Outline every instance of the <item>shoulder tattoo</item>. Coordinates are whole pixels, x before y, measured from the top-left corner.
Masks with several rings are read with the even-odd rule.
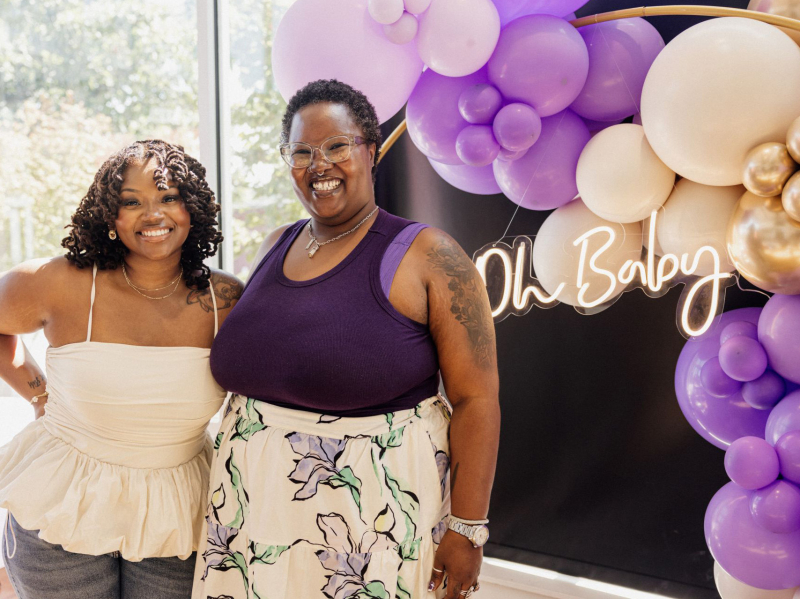
[[[212,288],[216,297],[218,310],[230,308],[232,304],[240,298],[243,292],[244,288],[240,281],[234,278],[230,279],[212,275],[209,288],[201,290],[190,290],[187,299],[187,304],[193,304],[198,303],[203,310],[207,312],[213,312],[214,308],[213,301],[211,297]]]
[[[450,311],[454,317],[467,331],[477,362],[482,366],[489,366],[492,362],[494,333],[491,315],[487,313],[483,301],[483,282],[478,275],[472,263],[458,246],[449,240],[439,242],[428,254],[427,261],[431,264],[433,269],[443,272],[449,278],[448,289],[452,293]]]

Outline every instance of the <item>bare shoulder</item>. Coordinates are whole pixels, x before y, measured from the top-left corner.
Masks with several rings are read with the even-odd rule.
[[[268,233],[264,240],[261,244],[250,266],[250,273],[252,274],[255,269],[280,238],[294,223],[288,223],[275,229]]]
[[[244,284],[235,276],[227,272],[216,269],[211,269],[210,284],[208,288],[201,290],[190,290],[186,300],[188,304],[198,303],[205,312],[213,312],[214,308],[214,302],[211,295],[213,291],[216,301],[218,311],[230,310],[236,303],[242,295],[244,288]]]
[[[9,270],[0,274],[0,286],[5,291],[13,288],[22,291],[27,289],[44,295],[50,289],[59,289],[59,294],[63,294],[64,291],[84,278],[88,283],[91,279],[91,269],[81,269],[69,261],[63,256],[39,259],[27,261],[15,266]]]

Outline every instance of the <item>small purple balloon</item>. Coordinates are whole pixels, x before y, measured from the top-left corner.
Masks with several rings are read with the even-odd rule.
[[[512,152],[523,151],[531,147],[539,138],[542,128],[541,119],[534,109],[523,103],[513,103],[505,106],[498,112],[493,121],[493,129],[495,137],[502,147]]]
[[[800,585],[800,570],[797,566],[800,561],[800,532],[781,534],[768,531],[756,522],[750,511],[751,500],[754,492],[745,490],[733,483],[728,483],[713,496],[705,515],[705,539],[713,557],[726,572],[743,583],[760,589],[771,590],[787,589]]]
[[[500,194],[501,191],[495,180],[492,166],[476,167],[465,165],[447,165],[439,163],[429,159],[432,167],[447,183],[461,190],[478,195],[487,195]]]
[[[563,17],[573,12],[585,4],[587,0],[493,0],[501,19],[501,26],[504,26],[511,21],[523,16],[533,14],[549,14],[559,17]]]
[[[556,115],[542,119],[542,132],[537,142],[521,157],[511,162],[495,161],[494,166],[496,179],[503,192],[509,199],[525,208],[535,210],[547,210],[559,207],[571,201],[577,194],[577,187],[575,175],[579,156],[590,137],[585,125],[578,116],[567,110]]]
[[[719,360],[723,370],[730,377],[743,382],[752,381],[764,374],[768,365],[767,353],[758,341],[745,336],[736,336],[730,338],[721,345],[719,355]]]
[[[570,105],[580,92],[586,80],[589,66],[589,58],[585,43],[578,32],[571,24],[557,17],[546,15],[529,15],[515,20],[502,30],[495,50],[488,63],[489,80],[500,90],[506,100],[526,103],[533,107],[542,118],[559,113]]]
[[[776,480],[779,474],[779,463],[778,456],[774,448],[761,437],[743,437],[733,442],[727,450],[724,461],[725,469],[730,479],[742,488],[750,490],[762,488]]]
[[[747,403],[754,408],[763,410],[770,409],[776,405],[784,396],[786,389],[784,379],[772,371],[768,369],[758,378],[752,381],[746,382],[741,387],[742,396]]]
[[[499,152],[500,147],[494,137],[491,127],[484,125],[470,125],[461,131],[456,140],[456,150],[459,157],[465,164],[475,167],[480,167],[490,165],[496,158]]]
[[[775,294],[765,305],[758,323],[758,339],[763,345],[768,355],[771,367],[781,376],[796,383],[800,383],[800,295],[785,295]]]
[[[720,335],[720,344],[724,343],[729,339],[736,336],[743,336],[758,340],[758,329],[757,324],[744,321],[738,321],[725,326]]]
[[[461,94],[458,101],[458,106],[461,116],[468,122],[472,124],[490,124],[502,106],[503,102],[502,94],[493,86],[488,84],[480,84],[465,89]]]
[[[760,308],[745,308],[724,313],[716,317],[713,324],[707,332],[686,342],[677,362],[675,377],[675,390],[680,408],[690,425],[705,439],[721,449],[726,449],[732,442],[741,437],[748,436],[764,437],[765,427],[769,415],[767,411],[754,409],[746,403],[739,392],[724,398],[714,397],[703,388],[701,376],[702,369],[707,361],[717,356],[719,349],[719,336],[722,329],[731,322],[745,320],[756,323],[761,310]]]
[[[770,532],[781,534],[791,533],[800,530],[800,489],[791,483],[783,480],[778,480],[764,488],[754,492],[750,504],[751,512],[756,522]]]
[[[780,438],[785,434],[791,431],[800,431],[800,391],[794,391],[785,396],[771,411],[768,418],[765,431],[765,439],[771,444],[775,445]]]
[[[570,108],[582,117],[600,121],[611,121],[621,119],[639,112],[643,85],[648,71],[656,57],[664,47],[664,42],[656,28],[644,19],[636,17],[582,27],[579,31],[587,46],[589,55],[589,69],[586,83]]]
[[[779,438],[775,445],[775,448],[779,458],[780,468],[780,472],[783,477],[788,480],[795,483],[800,483],[800,430],[794,430],[786,433]]]
[[[702,367],[701,372],[701,381],[704,389],[711,395],[721,398],[727,397],[735,393],[739,392],[742,387],[742,383],[728,376],[722,369],[718,357],[709,359]]]

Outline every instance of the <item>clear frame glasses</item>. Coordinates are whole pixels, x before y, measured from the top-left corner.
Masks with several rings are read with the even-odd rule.
[[[312,164],[314,150],[318,149],[326,161],[330,163],[340,163],[349,159],[354,146],[369,143],[367,139],[358,136],[342,135],[336,135],[327,139],[317,146],[302,142],[283,143],[279,146],[281,155],[285,162],[292,168],[296,169],[307,168]]]

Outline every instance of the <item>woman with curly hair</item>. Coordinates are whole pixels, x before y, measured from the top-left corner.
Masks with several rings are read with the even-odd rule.
[[[0,376],[34,406],[37,419],[0,450],[0,506],[9,509],[2,545],[9,576],[19,599],[157,599],[190,597],[194,553],[199,543],[212,447],[205,428],[222,403],[226,393],[215,383],[209,368],[210,347],[218,329],[242,292],[237,278],[208,268],[202,261],[215,253],[221,240],[216,221],[217,206],[201,164],[177,146],[158,140],[147,140],[126,147],[104,163],[73,216],[65,240],[66,256],[25,263],[0,276]],[[42,329],[49,342],[46,377],[16,336]]]

